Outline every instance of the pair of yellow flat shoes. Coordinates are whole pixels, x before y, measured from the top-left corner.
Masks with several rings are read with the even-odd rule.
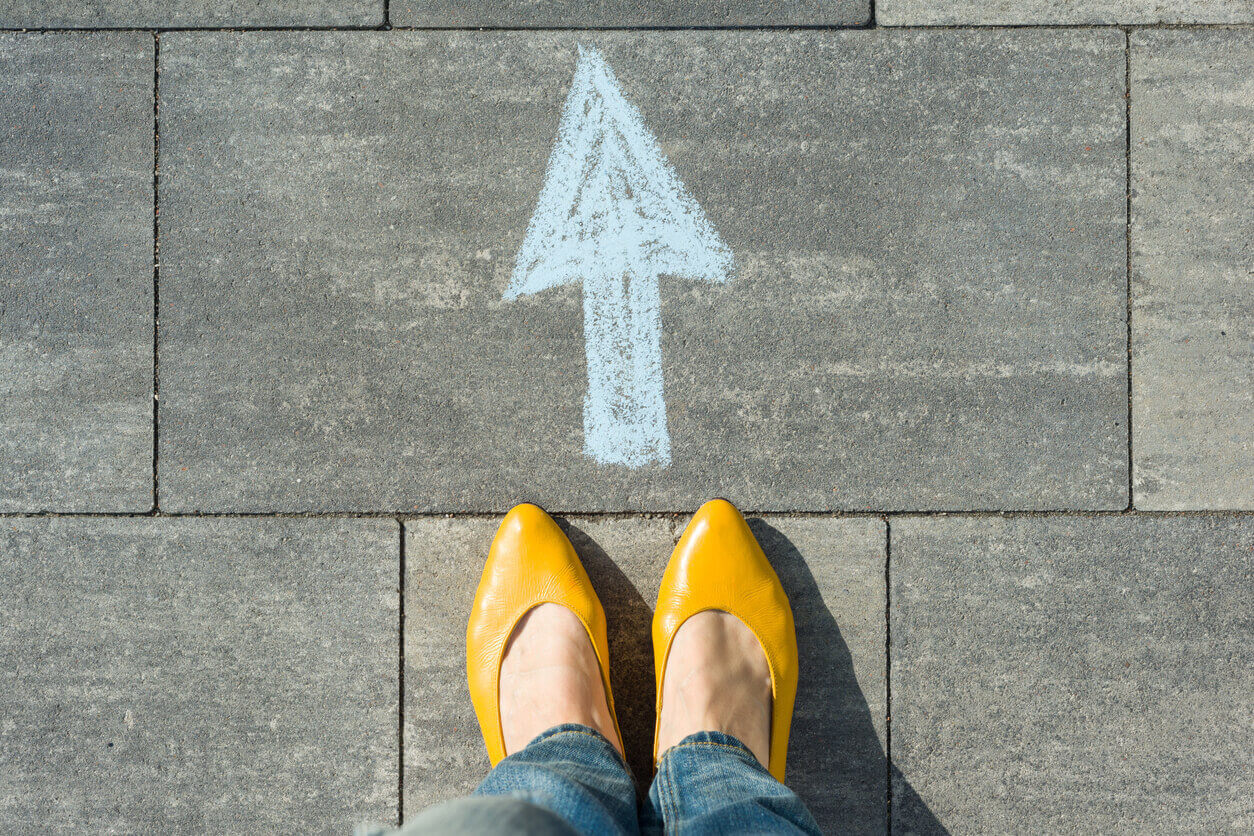
[[[798,657],[792,612],[782,586],[743,517],[731,503],[713,499],[695,514],[675,549],[662,580],[652,626],[658,711],[660,717],[663,678],[672,641],[681,624],[700,611],[721,610],[736,616],[758,637],[770,669],[773,698],[768,771],[782,783],[798,675]],[[605,612],[572,545],[558,525],[540,508],[527,504],[516,506],[504,519],[494,539],[476,596],[467,630],[467,665],[470,693],[493,767],[506,756],[499,707],[499,676],[506,645],[520,619],[533,608],[547,602],[567,607],[584,624],[598,660],[609,711],[613,717]],[[654,763],[658,756],[655,730]]]

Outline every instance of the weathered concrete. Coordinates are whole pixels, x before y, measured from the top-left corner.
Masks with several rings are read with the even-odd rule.
[[[719,493],[750,509],[1125,507],[1127,500],[1124,53],[1122,32],[1070,31],[523,33],[181,33],[162,36],[162,504],[172,509],[504,510],[523,497],[560,510],[685,509]],[[597,44],[678,172],[737,258],[735,280],[723,286],[664,280],[662,353],[674,463],[670,468],[600,467],[581,453],[586,373],[579,287],[569,286],[504,303],[501,297],[538,194],[580,42]]]
[[[152,506],[152,318],[153,40],[144,33],[0,36],[0,312],[0,511],[143,511]]]
[[[1254,32],[1244,30],[1137,32],[1132,37],[1132,140],[1133,418],[1134,494],[1137,507],[1151,509],[1254,508],[1254,118]]]
[[[384,20],[383,0],[202,0],[0,0],[0,26],[14,28],[68,27],[83,28],[139,27],[313,26],[379,26]]]
[[[962,833],[1158,833],[1247,832],[1254,827],[1254,729],[1250,722],[1254,677],[1254,519],[1247,517],[1116,517],[1086,518],[894,518],[891,533],[892,754],[896,764],[942,824]],[[894,792],[894,833],[936,833],[935,823],[919,826],[917,805],[901,802]]]
[[[793,600],[802,655],[802,676],[789,761],[789,780],[825,827],[847,833],[882,833],[885,829],[886,772],[882,744],[885,698],[883,525],[878,519],[765,519],[751,522]],[[487,519],[427,519],[406,523],[407,553],[405,663],[405,807],[408,816],[437,801],[466,794],[486,775],[488,763],[467,690],[464,667],[465,622],[497,520]],[[574,519],[564,521],[608,613],[614,694],[629,756],[643,792],[650,777],[655,695],[649,629],[660,577],[685,521],[674,518]]]
[[[381,520],[141,519],[27,519],[4,519],[0,532],[0,711],[0,829],[7,833],[60,832],[196,833],[347,832],[361,819],[395,820],[397,808],[398,524]]]
[[[883,26],[917,25],[1026,25],[1235,23],[1254,22],[1254,3],[1249,0],[877,0],[876,21]]]
[[[553,27],[759,26],[834,25],[862,25],[870,19],[870,0],[793,0],[694,2],[687,0],[603,0],[594,4],[572,0],[477,0],[473,3],[454,0],[393,0],[390,11],[393,24],[401,26],[466,26]]]

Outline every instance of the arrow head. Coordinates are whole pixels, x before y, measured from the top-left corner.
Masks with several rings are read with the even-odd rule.
[[[612,71],[597,50],[580,46],[578,63],[543,186],[504,298],[512,299],[566,283],[636,276],[674,275],[692,280],[723,282],[730,277],[734,258],[694,199],[687,192],[637,110],[624,96]]]

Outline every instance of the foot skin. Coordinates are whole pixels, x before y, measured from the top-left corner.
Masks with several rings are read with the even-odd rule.
[[[556,604],[542,604],[529,611],[517,624],[507,645],[500,669],[499,698],[504,743],[507,754],[519,751],[545,730],[564,723],[578,723],[595,729],[623,753],[608,707],[598,662],[586,629],[570,609]]]
[[[666,664],[658,729],[658,756],[687,736],[699,731],[719,731],[737,738],[747,746],[762,765],[768,765],[769,755],[772,696],[770,670],[760,643],[746,625],[733,615],[719,611],[704,611],[686,620],[675,634]]]

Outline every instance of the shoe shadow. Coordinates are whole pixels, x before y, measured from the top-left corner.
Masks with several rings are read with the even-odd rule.
[[[881,697],[879,718],[875,718],[856,676],[852,655],[834,616],[823,601],[819,585],[799,549],[786,536],[763,519],[750,519],[749,525],[775,569],[793,606],[799,649],[800,679],[789,750],[788,783],[813,812],[824,833],[858,834],[885,833],[888,829],[888,786],[892,786],[893,832],[942,835],[949,833],[896,768],[888,763],[877,723],[883,729],[885,708]]]
[[[643,796],[647,792],[653,773],[652,748],[655,720],[654,666],[651,639],[652,607],[659,578],[640,578],[641,586],[628,577],[603,548],[582,529],[566,520],[559,520],[576,549],[606,611],[609,633],[609,650],[611,662],[611,684],[615,698],[615,710],[624,740],[627,762],[635,777],[638,793]]]
[[[892,787],[892,806],[897,809],[895,831],[920,834],[948,833],[897,769],[888,764],[877,724],[856,676],[852,656],[803,554],[785,535],[764,520],[754,518],[748,523],[773,565],[792,602],[798,637],[801,672],[789,752],[788,783],[807,805],[825,833],[880,834],[888,832],[888,786]],[[646,792],[652,776],[652,744],[655,719],[655,691],[651,637],[652,607],[664,562],[632,572],[643,576],[632,579],[583,528],[566,520],[559,520],[580,555],[607,613],[616,711],[627,749],[627,758],[641,793]],[[880,697],[879,726],[883,727],[884,699]]]

